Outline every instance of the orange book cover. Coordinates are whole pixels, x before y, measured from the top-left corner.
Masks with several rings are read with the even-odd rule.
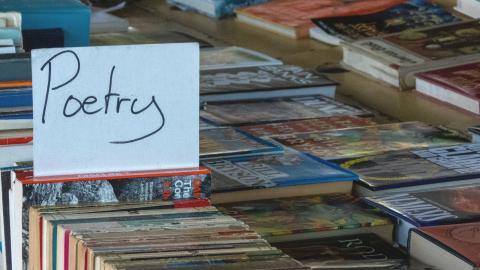
[[[312,19],[343,16],[364,15],[379,12],[405,2],[405,0],[322,0],[273,0],[273,1],[263,4],[237,10],[237,13],[246,16],[269,23],[276,24],[283,27],[293,28],[296,32],[298,38],[307,37],[309,28],[313,27]]]
[[[0,89],[5,88],[23,88],[32,87],[32,81],[0,81]]]

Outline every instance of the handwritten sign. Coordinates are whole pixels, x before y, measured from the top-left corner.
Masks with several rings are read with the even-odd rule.
[[[33,101],[34,117],[34,175],[41,176],[86,173],[185,168],[198,166],[199,146],[198,121],[199,87],[199,49],[197,44],[191,43],[177,44],[118,46],[47,49],[32,50]]]

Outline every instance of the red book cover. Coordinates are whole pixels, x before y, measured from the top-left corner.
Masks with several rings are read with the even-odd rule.
[[[313,26],[312,19],[342,16],[363,15],[379,12],[405,2],[405,0],[359,0],[355,1],[347,0],[274,0],[267,3],[237,10],[237,13],[254,18],[263,20],[267,22],[296,29],[306,28],[308,36],[308,29]]]
[[[480,101],[480,62],[473,63],[467,64],[452,67],[425,72],[417,74],[417,77],[423,80],[449,90]]]
[[[474,222],[476,223],[471,223],[448,225],[428,227],[424,227],[419,229],[420,232],[429,237],[452,252],[457,254],[473,263],[476,267],[480,266],[480,222]]]

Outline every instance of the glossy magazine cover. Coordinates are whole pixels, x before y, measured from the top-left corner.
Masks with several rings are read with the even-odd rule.
[[[319,19],[313,19],[314,23],[328,34],[340,37],[349,40],[354,40],[396,33],[403,31],[455,22],[461,20],[439,5],[430,2],[426,0],[409,0],[401,4],[377,13],[361,16],[334,17]]]
[[[341,166],[358,174],[360,178],[359,184],[373,190],[393,189],[399,187],[426,184],[448,181],[466,180],[480,178],[480,144],[461,144],[463,145],[431,148],[421,150],[405,151],[396,151],[383,154],[351,159],[340,162]]]
[[[352,181],[358,179],[357,176],[332,164],[311,156],[292,150],[286,149],[283,154],[271,155],[266,155],[255,157],[244,157],[206,161],[201,164],[210,169],[212,173],[212,180],[213,192],[224,192],[249,189],[279,187],[301,185],[337,181]]]
[[[327,160],[336,160],[371,155],[389,151],[417,148],[458,144],[467,142],[467,140],[453,131],[445,129],[437,128],[421,122],[407,122],[401,123],[387,124],[363,127],[315,132],[282,135],[278,136],[271,136],[271,138],[285,146],[293,148],[299,151],[306,152]]]

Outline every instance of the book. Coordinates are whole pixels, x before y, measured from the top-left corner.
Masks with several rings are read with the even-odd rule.
[[[303,153],[288,149],[282,154],[249,157],[226,158],[211,160],[202,162],[202,166],[210,169],[212,173],[212,202],[217,204],[238,201],[245,201],[320,194],[325,193],[339,192],[350,193],[352,188],[352,182],[358,178],[356,175],[333,164]]]
[[[480,84],[479,74],[480,62],[476,62],[447,68],[433,70],[416,74],[416,91],[426,96],[447,104],[452,105],[463,110],[471,112],[475,114],[480,114]]]
[[[313,119],[297,120],[283,122],[241,126],[240,129],[249,133],[255,136],[264,136],[285,135],[289,134],[300,133],[338,129],[354,127],[369,126],[376,124],[368,118],[363,118],[352,116],[333,116],[331,117],[326,117]]]
[[[466,223],[480,220],[480,212],[478,208],[478,200],[480,192],[480,186],[476,184],[453,187],[446,187],[418,192],[389,194],[364,198],[365,202],[380,209],[398,219],[398,224],[395,234],[395,241],[403,247],[407,247],[409,231],[413,228],[451,224],[455,224]]]
[[[463,144],[459,145],[427,148],[417,150],[395,151],[382,154],[357,158],[341,161],[340,164],[343,168],[348,169],[358,174],[360,179],[354,186],[354,192],[360,196],[367,196],[424,190],[429,190],[435,187],[445,187],[449,185],[459,185],[467,183],[473,183],[480,179],[479,155],[480,148],[480,144]]]
[[[0,109],[4,110],[16,108],[20,107],[23,108],[32,108],[33,104],[32,93],[32,88],[28,87],[29,88],[0,88]]]
[[[339,193],[332,194],[254,201],[218,205],[219,209],[230,215],[243,221],[256,231],[270,243],[289,241],[298,241],[323,237],[332,237],[340,235],[355,235],[360,233],[373,232],[390,242],[391,240],[393,227],[390,219],[379,211],[362,204],[360,200],[348,194]]]
[[[475,143],[480,143],[480,126],[473,126],[469,128],[468,129],[468,130],[472,137],[472,142]]]
[[[463,14],[476,19],[480,17],[480,2],[477,0],[457,0],[457,3],[455,7],[454,6],[455,10]]]
[[[373,37],[401,32],[407,30],[428,27],[455,22],[460,20],[442,7],[427,0],[409,0],[380,12],[367,15],[353,16],[343,16],[315,19],[313,21],[317,27],[319,35],[314,35],[318,37],[320,41],[328,43],[332,45],[340,45],[341,40],[351,42],[359,39]]]
[[[415,73],[473,62],[478,59],[478,50],[471,44],[478,44],[480,36],[475,33],[480,32],[480,21],[475,20],[471,21],[460,22],[419,29],[388,35],[382,37],[362,39],[351,43],[346,42],[342,44],[344,54],[342,63],[349,68],[403,90],[415,88]]]
[[[329,160],[339,160],[356,157],[362,157],[390,151],[408,149],[466,143],[467,140],[454,131],[446,129],[434,127],[425,123],[419,122],[405,122],[401,123],[386,124],[363,127],[359,127],[322,131],[316,131],[310,132],[271,136],[270,138],[285,146]]]
[[[272,65],[282,65],[281,61],[259,52],[239,47],[232,46],[230,47],[225,47],[207,48],[201,49],[200,56],[200,70],[212,70],[234,68],[241,68]]]
[[[380,237],[373,233],[364,233],[364,234],[330,237],[304,240],[274,243],[274,246],[313,269],[402,269],[401,267],[408,266],[410,262],[407,255],[399,249],[394,247]]]
[[[312,71],[304,69],[302,67],[290,65],[271,65],[269,66],[264,66],[245,68],[202,71],[200,78],[200,102],[209,102],[245,100],[315,95],[324,95],[333,98],[335,95],[336,83],[330,80],[324,76]]]
[[[480,268],[480,262],[478,255],[480,248],[480,239],[478,233],[480,229],[480,223],[476,222],[474,223],[460,224],[426,227],[412,230],[410,235],[409,252],[412,256],[420,260],[429,262],[436,269],[442,270],[459,269],[470,269],[472,270]]]
[[[204,109],[199,112],[201,117],[219,125],[247,125],[294,120],[309,119],[336,116],[365,116],[371,114],[367,111],[344,104],[323,96],[310,96],[308,97],[302,97],[282,98],[263,100],[237,101],[225,102],[214,102],[207,104]]]
[[[3,174],[1,181],[2,194],[9,194],[9,205],[10,232],[4,233],[10,235],[11,243],[5,243],[11,245],[10,249],[11,269],[25,269],[28,264],[28,210],[30,206],[39,205],[47,206],[52,205],[75,205],[85,203],[103,203],[123,201],[129,201],[176,200],[204,199],[209,197],[211,192],[211,178],[208,170],[203,168],[192,169],[163,171],[149,171],[76,175],[72,175],[44,177],[33,177],[32,170],[22,170],[13,172],[9,178],[3,179]],[[24,239],[21,241],[13,241],[13,239]]]
[[[33,130],[30,128],[26,129],[13,129],[1,130],[0,128],[0,146],[6,145],[25,144],[29,143],[33,141]],[[11,163],[15,162],[15,160]],[[0,164],[2,163],[1,161]]]
[[[235,14],[234,10],[238,8],[246,7],[263,3],[270,1],[268,0],[240,0],[242,1],[234,0],[193,0],[168,0],[167,3],[171,5],[175,6],[182,10],[192,11],[209,16],[215,18],[222,18],[231,16]]]
[[[7,87],[16,87],[14,86],[23,87],[31,87],[31,82],[32,78],[31,71],[31,62],[29,53],[17,53],[13,54],[0,54],[0,68],[2,71],[0,74],[0,88],[5,88],[5,82],[7,82]],[[12,85],[11,82],[21,82],[21,84],[16,84]]]
[[[274,0],[267,3],[251,7],[236,10],[238,20],[242,22],[293,38],[307,38],[309,30],[313,25],[310,19],[340,16],[357,15],[364,15],[377,12],[389,7],[391,7],[403,2],[399,0],[368,0],[352,1],[310,0]]]
[[[250,156],[274,153],[279,153],[283,151],[281,147],[263,139],[255,137],[249,134],[230,127],[221,127],[217,128],[211,128],[200,130],[200,157],[202,160],[221,157],[244,156]]]

